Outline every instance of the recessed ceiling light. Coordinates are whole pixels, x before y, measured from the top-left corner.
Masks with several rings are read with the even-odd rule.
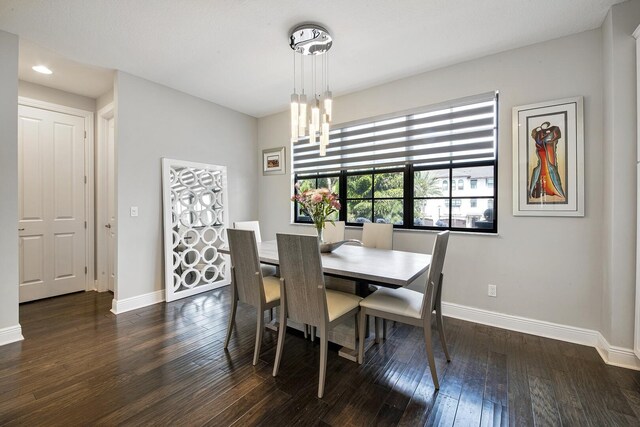
[[[49,75],[53,73],[49,68],[43,65],[38,65],[32,67],[33,70],[40,73]]]

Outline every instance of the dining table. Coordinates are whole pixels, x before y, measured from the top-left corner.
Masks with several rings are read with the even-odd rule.
[[[354,284],[354,292],[358,295],[364,297],[369,294],[371,284],[379,286],[397,288],[409,285],[428,270],[431,260],[431,255],[422,253],[365,247],[358,245],[346,244],[328,253],[321,253],[321,259],[324,275],[344,279]],[[355,324],[345,329],[341,335],[340,331],[330,340],[344,346],[338,353],[343,357],[356,361],[356,352]],[[256,242],[260,263],[276,266],[280,265],[276,240]],[[230,254],[229,247],[223,246],[217,250],[224,254]]]

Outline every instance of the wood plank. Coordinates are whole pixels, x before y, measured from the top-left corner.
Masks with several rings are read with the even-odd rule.
[[[567,425],[592,426],[640,425],[640,373],[605,365],[594,349],[449,318],[444,319],[452,362],[445,361],[436,332],[432,338],[441,391],[435,391],[425,355],[422,330],[398,324],[385,341],[368,349],[365,364],[361,366],[337,356],[337,346],[330,346],[327,364],[326,392],[324,399],[316,399],[320,347],[295,332],[288,333],[280,374],[276,379],[271,376],[275,347],[275,334],[266,331],[258,366],[252,366],[256,312],[244,306],[239,307],[235,331],[228,350],[222,349],[230,300],[226,288],[166,304],[159,304],[117,316],[110,315],[111,295],[91,292],[75,294],[20,306],[26,341],[0,347],[0,425],[298,425],[311,426],[400,425],[404,426],[465,424],[487,426]]]
[[[530,375],[529,379],[531,398],[532,409],[536,426],[557,426],[561,425],[561,421],[556,402],[556,398],[551,380]]]

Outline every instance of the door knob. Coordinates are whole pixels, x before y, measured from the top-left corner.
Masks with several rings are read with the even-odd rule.
[[[105,227],[106,228],[110,229],[111,228],[111,224],[106,224]]]
[[[18,231],[23,231],[26,229],[24,228],[18,228]]]

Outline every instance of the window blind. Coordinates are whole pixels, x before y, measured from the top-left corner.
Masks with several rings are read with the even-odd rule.
[[[470,163],[495,159],[496,144],[497,102],[496,92],[489,93],[407,112],[373,118],[345,125],[330,132],[329,143],[325,157],[319,157],[319,144],[310,144],[308,138],[302,139],[293,145],[293,172],[299,174],[320,172],[324,173],[335,172],[346,169],[355,169],[376,168],[409,164],[419,165],[459,163]]]

